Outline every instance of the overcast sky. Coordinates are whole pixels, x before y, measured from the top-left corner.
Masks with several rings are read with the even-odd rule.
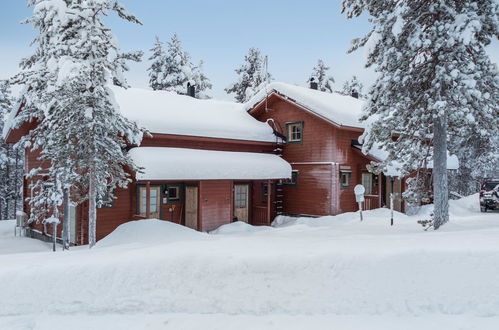
[[[269,58],[269,71],[276,80],[295,84],[304,85],[313,67],[320,57],[331,67],[330,72],[336,80],[335,88],[340,88],[344,81],[356,74],[366,84],[372,83],[375,77],[373,71],[364,69],[364,52],[360,50],[352,54],[347,54],[351,39],[364,35],[370,27],[366,17],[348,20],[341,13],[341,0],[192,0],[188,1],[152,0],[121,0],[122,4],[143,22],[143,26],[121,21],[113,16],[107,19],[119,41],[122,50],[142,50],[146,52],[142,63],[132,65],[127,77],[132,87],[147,87],[148,81],[146,70],[149,64],[147,59],[156,35],[166,42],[175,31],[195,63],[204,60],[204,71],[211,80],[214,89],[207,94],[220,99],[233,99],[224,92],[224,88],[237,79],[234,69],[239,66],[250,47],[260,48]],[[19,60],[33,51],[29,44],[35,33],[31,26],[18,24],[23,19],[30,16],[32,9],[26,7],[27,0],[2,0],[0,15],[0,79],[6,78],[17,72]],[[491,53],[498,60],[499,48],[495,43]]]

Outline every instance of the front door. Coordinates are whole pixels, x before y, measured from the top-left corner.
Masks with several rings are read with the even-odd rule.
[[[237,220],[242,221],[248,223],[249,217],[249,184],[235,184],[234,187],[234,216]]]
[[[154,218],[159,219],[160,217],[160,186],[151,186],[150,189],[150,218]],[[147,191],[146,187],[139,187],[140,199],[140,212],[139,212],[141,216],[146,216],[147,202]]]
[[[185,200],[186,205],[185,216],[185,225],[191,229],[198,230],[198,186],[185,186]]]

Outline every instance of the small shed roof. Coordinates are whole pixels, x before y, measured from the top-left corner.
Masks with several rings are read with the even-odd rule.
[[[274,92],[289,99],[293,102],[303,107],[321,117],[337,125],[351,127],[364,128],[365,124],[359,122],[364,101],[353,97],[340,94],[335,92],[331,93],[316,90],[304,87],[278,82],[272,82],[260,91],[245,104],[246,112],[252,109],[258,104],[265,99],[268,94]]]
[[[278,156],[271,154],[219,151],[179,148],[149,147],[138,147],[130,150],[129,153],[136,165],[144,168],[143,172],[136,175],[137,180],[208,180],[225,179],[234,180],[257,180],[291,178],[291,165]]]
[[[144,89],[132,88],[126,89],[114,87],[113,91],[121,113],[130,120],[135,121],[138,125],[147,129],[152,133],[181,135],[267,142],[275,142],[276,138],[271,127],[266,123],[260,122],[247,113],[241,104],[233,102],[199,99],[166,91],[156,91]]]

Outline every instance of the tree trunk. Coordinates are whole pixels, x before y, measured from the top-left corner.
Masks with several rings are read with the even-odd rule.
[[[9,211],[9,201],[12,195],[12,190],[11,192],[12,187],[11,182],[10,167],[11,169],[10,151],[10,147],[9,145],[6,149],[7,153],[7,157],[6,176],[6,187],[8,191],[5,195],[5,219],[9,219],[10,214]]]
[[[64,188],[63,193],[63,204],[64,202],[63,210],[64,214],[63,215],[63,223],[62,236],[63,250],[68,249],[69,249],[69,239],[70,235],[69,218],[69,193],[68,188]]]
[[[445,117],[434,118],[433,161],[433,179],[434,201],[434,219],[433,226],[436,231],[440,226],[444,224],[449,220],[448,207],[448,190],[447,167],[447,123]]]
[[[88,234],[89,238],[89,248],[91,248],[95,245],[96,241],[96,185],[95,174],[95,170],[92,166],[89,173],[89,229]]]

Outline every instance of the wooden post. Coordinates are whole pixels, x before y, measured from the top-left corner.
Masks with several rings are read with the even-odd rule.
[[[267,180],[267,219],[269,226],[271,222],[271,180]]]
[[[381,208],[382,206],[382,173],[379,173],[378,176],[378,208]]]
[[[148,180],[146,183],[146,219],[149,219],[151,214],[150,211],[150,183]]]

